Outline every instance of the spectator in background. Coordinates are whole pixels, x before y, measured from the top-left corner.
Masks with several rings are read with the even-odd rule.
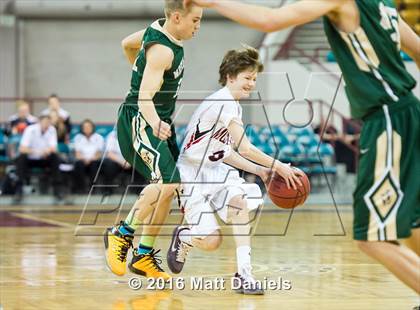
[[[134,183],[135,185],[139,185],[144,184],[145,180],[134,170],[134,172],[130,164],[126,161],[122,155],[118,142],[117,137],[116,130],[112,130],[108,135],[106,139],[106,143],[105,158],[102,165],[103,176],[105,185],[116,185],[116,178],[122,173],[130,177],[130,183]],[[111,195],[113,192],[113,187],[104,187],[104,195]]]
[[[57,137],[55,128],[51,124],[50,117],[47,115],[41,115],[38,123],[29,126],[24,130],[19,149],[20,154],[16,161],[16,166],[18,181],[15,199],[15,202],[20,202],[23,197],[23,185],[25,181],[29,179],[31,168],[38,167],[49,170],[54,191],[54,196],[58,199],[62,199],[59,190],[59,159],[57,153]]]
[[[58,143],[68,144],[69,142],[69,135],[70,133],[63,118],[59,116],[59,113],[55,110],[51,110],[49,116],[50,116],[52,125],[54,126],[57,132],[57,137]]]
[[[314,127],[314,133],[318,134],[322,140],[323,142],[332,144],[334,147],[334,144],[338,138],[338,132],[336,128],[332,125],[327,124],[326,122],[322,121],[318,126]],[[323,134],[322,136],[321,138],[321,134]]]
[[[76,160],[74,170],[74,191],[77,193],[81,193],[86,192],[87,189],[85,179],[88,178],[90,186],[92,185],[98,170],[104,147],[104,140],[102,136],[95,132],[95,125],[91,120],[87,119],[81,123],[81,133],[77,134],[74,139],[75,156]]]
[[[23,133],[27,126],[37,123],[37,118],[30,114],[30,106],[28,101],[23,100],[19,100],[16,104],[17,109],[17,113],[13,115],[9,118],[8,123],[6,127],[5,133],[9,138],[8,145],[8,149],[7,153],[9,158],[15,159],[17,155],[17,148]]]
[[[343,133],[337,146],[341,148],[339,154],[338,161],[346,164],[346,171],[349,173],[356,173],[356,158],[358,151],[358,143],[360,135],[361,124],[354,120],[351,121],[344,118],[343,123]]]
[[[340,135],[337,130],[333,125],[329,125],[323,122],[314,128],[314,132],[319,135],[322,140],[322,142],[329,143],[334,147],[335,155],[337,163],[344,163],[346,166],[346,172],[351,173],[355,173],[356,167],[356,157],[355,151],[359,135],[358,133],[359,131],[358,126],[354,126],[349,120],[344,120],[343,127],[343,131]],[[324,130],[324,133],[322,137],[321,136]]]
[[[62,108],[58,97],[56,94],[51,94],[48,99],[48,108],[47,108],[41,112],[41,115],[51,115],[49,114],[53,111],[57,111],[59,117],[62,118],[66,126],[68,134],[71,130],[71,125],[70,116],[69,112],[68,112]]]

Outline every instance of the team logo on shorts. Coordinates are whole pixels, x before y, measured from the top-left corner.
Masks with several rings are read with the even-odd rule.
[[[152,166],[153,161],[151,157],[150,156],[150,152],[147,151],[143,149],[141,152],[141,157],[144,163],[150,168],[152,168]],[[154,169],[150,169],[152,170]]]
[[[390,212],[397,203],[399,199],[399,195],[398,186],[388,174],[379,185],[369,198],[371,201],[373,206],[375,207],[376,211],[380,216],[383,222]]]

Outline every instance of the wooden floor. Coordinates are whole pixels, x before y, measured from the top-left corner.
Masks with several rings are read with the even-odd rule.
[[[187,284],[185,289],[154,291],[143,289],[133,290],[128,287],[128,280],[132,274],[121,277],[115,276],[108,271],[104,263],[103,246],[101,234],[104,228],[115,221],[117,213],[99,214],[95,211],[111,211],[98,206],[88,208],[84,213],[82,207],[69,206],[49,207],[1,207],[0,244],[0,302],[4,310],[17,309],[110,309],[118,310],[139,309],[340,309],[410,309],[419,303],[418,297],[379,265],[358,251],[351,240],[351,207],[339,206],[337,215],[335,207],[303,207],[292,214],[268,207],[256,220],[253,241],[253,258],[254,272],[257,278],[291,280],[292,290],[277,290],[267,291],[265,296],[242,296],[230,291],[230,278],[235,271],[235,252],[232,237],[225,237],[222,247],[215,252],[207,253],[194,249],[189,257],[182,276]],[[208,278],[223,277],[227,280],[226,290],[190,290],[189,285],[191,276]],[[168,227],[163,228],[163,235],[157,242],[165,257],[171,231],[181,217],[179,213],[170,215]],[[224,226],[223,231],[229,234],[230,230]],[[165,258],[163,267],[167,270]]]

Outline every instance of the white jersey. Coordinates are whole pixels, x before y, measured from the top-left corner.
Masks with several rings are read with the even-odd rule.
[[[240,105],[232,96],[229,90],[225,87],[206,98],[195,111],[187,127],[184,141],[177,164],[181,177],[183,189],[180,199],[185,214],[185,218],[191,229],[191,233],[202,238],[214,232],[219,227],[215,217],[216,212],[225,223],[229,222],[228,213],[229,204],[232,198],[238,196],[247,197],[247,209],[252,210],[258,208],[263,202],[261,190],[257,184],[247,183],[240,176],[236,169],[223,163],[223,159],[231,155],[233,140],[229,134],[227,128],[232,121],[242,124],[242,110]]]
[[[196,167],[213,167],[223,162],[224,158],[230,155],[232,148],[233,140],[228,132],[227,128],[232,120],[242,124],[242,109],[239,103],[233,97],[228,88],[225,87],[206,98],[199,106],[194,113],[187,127],[185,137],[178,162],[179,165],[192,165]]]

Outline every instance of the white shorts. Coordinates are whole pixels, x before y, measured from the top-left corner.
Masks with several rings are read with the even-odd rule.
[[[220,228],[215,217],[216,212],[224,223],[228,223],[228,205],[230,200],[237,195],[245,196],[248,210],[254,210],[263,204],[263,197],[260,187],[254,183],[245,183],[245,180],[239,176],[239,172],[235,169],[225,164],[220,164],[214,167],[208,168],[202,168],[198,176],[197,173],[198,168],[193,165],[182,164],[178,163],[178,168],[180,172],[183,185],[183,192],[181,196],[181,204],[185,213],[185,218],[191,229],[191,234],[195,237],[203,238]]]

